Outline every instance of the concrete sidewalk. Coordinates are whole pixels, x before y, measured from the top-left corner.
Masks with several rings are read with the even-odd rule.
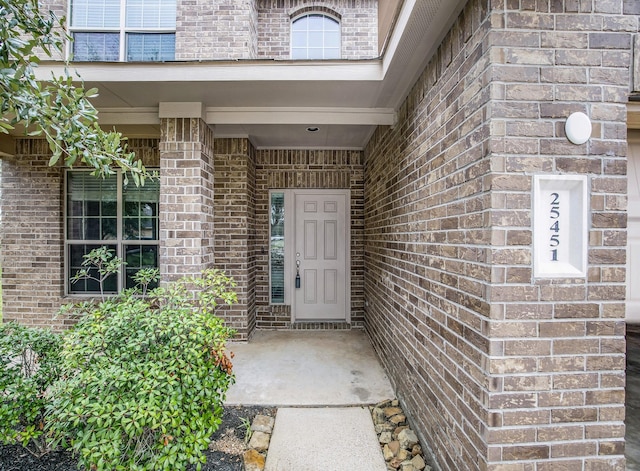
[[[236,355],[233,360],[236,382],[228,391],[226,405],[262,405],[279,407],[264,471],[385,471],[386,467],[368,406],[394,397],[393,389],[378,360],[366,334],[361,331],[258,331],[247,344],[233,343],[227,347]]]
[[[349,408],[282,408],[278,410],[272,438],[266,462],[265,471],[358,471],[383,471],[387,469],[373,425],[368,407],[351,407]]]

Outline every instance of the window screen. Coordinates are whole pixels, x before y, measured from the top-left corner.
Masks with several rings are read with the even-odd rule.
[[[175,34],[132,34],[127,34],[127,61],[166,61],[173,60],[175,56]]]

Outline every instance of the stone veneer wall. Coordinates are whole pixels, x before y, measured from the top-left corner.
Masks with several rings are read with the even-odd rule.
[[[258,150],[257,154],[256,169],[256,245],[263,249],[256,252],[257,269],[256,294],[257,314],[256,327],[264,329],[291,329],[291,319],[290,306],[269,305],[269,272],[268,268],[269,226],[269,190],[294,188],[301,189],[351,189],[351,328],[360,328],[364,327],[364,238],[363,175],[362,152],[342,150]],[[317,328],[337,328],[331,325],[317,324]]]
[[[626,192],[626,102],[629,73],[631,32],[638,32],[638,17],[621,14],[631,3],[618,0],[577,2],[490,0],[470,0],[400,110],[396,127],[378,129],[365,153],[365,325],[407,411],[443,470],[544,471],[624,470],[625,298]],[[531,190],[533,174],[565,174],[589,175],[590,220],[587,278],[535,279],[532,271]],[[589,143],[576,147],[564,137],[564,121],[571,111],[585,111],[594,121],[594,134]]]
[[[61,166],[49,167],[48,163],[51,153],[45,139],[16,139],[16,156],[1,158],[0,214],[2,215],[0,237],[3,296],[3,322],[14,320],[26,325],[58,327],[68,326],[72,321],[61,316],[54,317],[60,305],[70,298],[64,298],[64,230],[63,223],[64,171]],[[158,144],[156,139],[129,139],[128,146],[142,159],[144,164],[150,167],[158,166]]]
[[[214,146],[216,175],[214,200],[215,214],[215,266],[233,277],[237,284],[238,304],[224,308],[220,311],[229,326],[237,330],[239,339],[246,340],[254,330],[256,314],[256,272],[255,197],[256,153],[249,139],[224,138],[215,140]]]
[[[258,8],[258,54],[259,58],[290,59],[290,39],[291,15],[308,11],[313,12],[325,12],[329,14],[334,12],[340,15],[342,59],[370,59],[378,56],[377,21],[378,17],[377,0],[337,0],[318,2],[303,0],[257,0]]]

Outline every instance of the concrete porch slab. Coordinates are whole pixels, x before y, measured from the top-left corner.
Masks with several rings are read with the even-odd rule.
[[[236,382],[228,391],[226,405],[306,406],[347,406],[373,404],[395,396],[388,378],[384,372],[365,332],[353,330],[349,331],[257,331],[248,343],[230,343],[227,348],[236,355],[233,360]]]
[[[303,471],[354,470],[383,471],[387,469],[373,425],[371,415],[367,407],[349,407],[347,408],[282,408],[278,409],[273,433],[266,462],[265,471],[289,471],[296,470]]]

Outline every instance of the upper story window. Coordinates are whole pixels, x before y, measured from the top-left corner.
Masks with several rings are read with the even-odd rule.
[[[310,13],[298,17],[292,22],[291,45],[291,59],[339,59],[341,55],[340,51],[341,47],[341,40],[340,23],[335,19],[327,15],[316,13]]]
[[[175,60],[176,0],[72,0],[70,29],[74,40],[72,44],[72,57],[74,61],[162,61]]]

